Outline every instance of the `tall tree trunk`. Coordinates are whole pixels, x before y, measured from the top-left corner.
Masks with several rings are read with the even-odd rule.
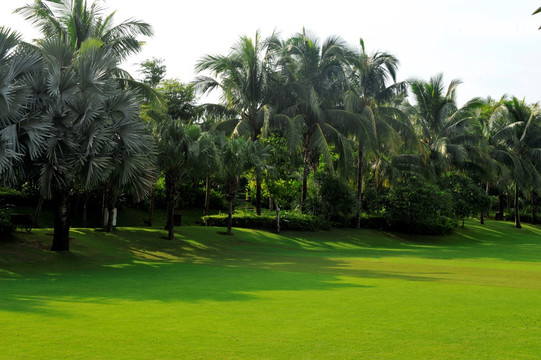
[[[518,183],[515,183],[515,195],[514,199],[515,213],[515,227],[520,229],[521,228],[522,228],[520,221],[520,217],[519,200],[519,192]]]
[[[361,204],[362,196],[363,174],[363,152],[361,148],[359,148],[358,160],[357,177],[356,201],[356,206],[355,225],[356,229],[360,229],[361,221]]]
[[[54,233],[51,251],[69,251],[70,208],[70,203],[69,190],[62,190],[54,194],[54,205],[55,209],[54,216]]]
[[[233,204],[235,196],[235,194],[230,194],[229,197],[229,207],[227,225],[227,235],[232,235],[232,220],[233,208]]]
[[[37,204],[33,219],[33,227],[37,227],[38,226],[38,222],[41,212],[44,200],[44,198],[40,193],[39,197],[38,204]]]
[[[305,165],[303,171],[302,183],[301,196],[301,213],[305,213],[305,203],[307,195],[307,183],[310,169],[308,164],[305,163]]]
[[[116,206],[116,192],[114,188],[110,187],[109,188],[107,192],[107,204],[108,218],[107,223],[105,228],[106,232],[110,233],[113,231],[114,211],[114,210]]]
[[[256,215],[260,216],[261,214],[261,209],[262,205],[261,194],[262,190],[261,177],[260,175],[256,170]]]
[[[536,224],[536,191],[534,190],[532,190],[531,195],[531,206],[532,210],[531,221],[532,224]]]
[[[83,206],[82,225],[83,229],[87,227],[87,216],[88,210],[87,212],[88,206],[88,201],[90,197],[90,196],[89,192],[85,192]]]
[[[153,183],[150,196],[149,212],[148,225],[148,226],[152,226],[153,224],[153,216],[155,204],[155,186]]]
[[[206,176],[205,189],[205,195],[204,212],[204,216],[207,216],[208,214],[210,202],[210,176]]]
[[[497,220],[503,220],[504,218],[504,210],[505,208],[504,203],[505,197],[503,193],[501,191],[499,194],[499,208],[500,218]]]
[[[174,240],[174,215],[177,204],[178,192],[178,185],[181,179],[175,174],[165,174],[165,182],[167,194],[167,211],[166,230],[168,230],[168,240]]]
[[[280,210],[279,205],[280,204],[276,203],[276,225],[277,233],[280,233]]]

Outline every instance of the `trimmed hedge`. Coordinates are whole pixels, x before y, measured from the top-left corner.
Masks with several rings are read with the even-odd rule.
[[[329,230],[330,226],[329,222],[315,216],[283,211],[280,216],[280,227],[282,231],[306,231]],[[236,211],[232,217],[233,227],[249,228],[256,229],[263,229],[272,231],[276,230],[276,216],[269,214],[263,214],[259,216],[251,212]],[[220,213],[222,214],[204,216],[201,218],[203,226],[210,226],[227,227],[228,213]]]

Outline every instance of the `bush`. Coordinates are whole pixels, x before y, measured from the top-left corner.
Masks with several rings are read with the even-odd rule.
[[[10,222],[9,218],[10,210],[8,206],[4,205],[0,210],[0,239],[5,239],[9,237],[15,230],[15,226]]]
[[[392,230],[409,233],[426,234],[446,234],[451,232],[456,226],[456,220],[454,220],[453,205],[452,199],[450,194],[441,190],[437,187],[427,183],[415,177],[411,177],[402,181],[389,192],[385,201],[385,216]]]
[[[282,211],[280,218],[280,226],[282,231],[309,231],[326,230],[330,229],[330,224],[326,221],[314,216],[301,214],[294,212]],[[233,226],[236,227],[271,230],[272,231],[276,229],[276,219],[275,215],[269,214],[263,214],[259,216],[252,212],[236,211],[232,217]],[[205,216],[201,218],[203,225],[208,226],[212,226],[227,227],[228,213],[221,213],[221,214]]]
[[[332,175],[325,171],[321,171],[316,174],[314,184],[308,194],[306,201],[306,210],[311,214],[322,217],[340,226],[349,226],[356,209],[356,203],[355,194],[353,190],[343,178]]]

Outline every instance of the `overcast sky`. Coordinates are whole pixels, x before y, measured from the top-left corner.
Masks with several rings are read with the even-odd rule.
[[[168,70],[167,77],[189,82],[195,78],[194,63],[205,54],[226,54],[241,35],[253,36],[258,28],[264,37],[276,30],[285,38],[305,28],[322,40],[330,35],[339,35],[351,45],[357,46],[361,36],[369,52],[377,50],[391,53],[398,57],[401,64],[398,73],[399,81],[415,77],[427,80],[435,74],[442,72],[447,83],[452,79],[459,78],[464,82],[458,89],[458,100],[460,104],[475,96],[499,98],[504,94],[514,95],[531,103],[541,101],[541,29],[541,15],[531,15],[541,4],[539,0],[417,0],[347,1],[343,0],[309,1],[281,0],[265,1],[235,0],[170,1],[106,0],[105,5],[110,11],[117,10],[116,23],[131,17],[146,21],[153,26],[155,34],[147,43],[142,53],[128,61],[124,66],[137,78],[136,64],[152,57],[163,58]],[[0,24],[14,28],[21,32],[25,40],[30,41],[38,35],[18,14],[12,14],[12,10],[34,0],[0,0]]]

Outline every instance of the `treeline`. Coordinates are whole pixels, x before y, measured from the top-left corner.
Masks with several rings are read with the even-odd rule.
[[[514,98],[489,99],[473,98],[461,107],[456,104],[457,79],[446,85],[441,74],[426,80],[414,79],[397,83],[398,58],[386,52],[368,52],[362,39],[358,47],[352,47],[335,35],[323,41],[304,31],[285,39],[274,33],[265,39],[257,32],[253,38],[242,36],[226,55],[206,55],[195,66],[200,75],[192,84],[165,78],[166,70],[162,60],[152,59],[141,64],[142,81],[137,81],[118,65],[142,46],[137,37],[152,35],[150,24],[132,20],[115,25],[112,17],[93,7],[91,12],[83,1],[61,1],[56,8],[46,6],[50,1],[36,1],[17,10],[40,29],[44,37],[33,45],[22,42],[18,34],[8,29],[0,28],[0,180],[12,186],[27,184],[38,190],[42,199],[54,199],[55,213],[53,250],[69,250],[70,200],[74,193],[103,192],[103,205],[110,213],[106,230],[112,231],[112,221],[119,194],[130,194],[148,201],[150,224],[156,199],[163,199],[166,207],[169,238],[174,238],[174,214],[180,200],[204,184],[204,205],[206,215],[212,198],[224,197],[229,215],[227,223],[230,234],[233,210],[240,193],[253,202],[257,216],[264,207],[296,210],[347,226],[361,227],[368,214],[384,219],[391,228],[417,232],[440,233],[450,231],[458,219],[473,215],[483,216],[491,206],[491,196],[499,197],[499,214],[503,216],[504,199],[512,195],[516,227],[520,227],[521,202],[528,202],[534,222],[540,185],[541,126],[538,105]],[[216,92],[221,97],[218,104],[196,105],[197,94]]]

